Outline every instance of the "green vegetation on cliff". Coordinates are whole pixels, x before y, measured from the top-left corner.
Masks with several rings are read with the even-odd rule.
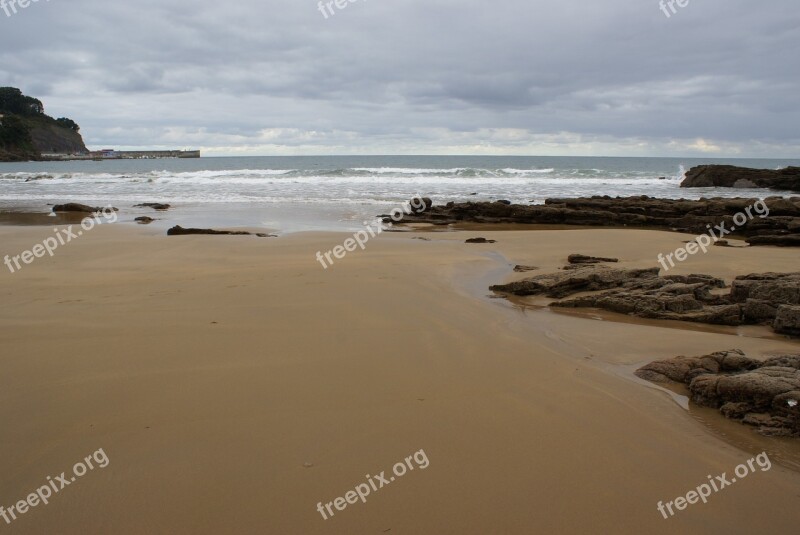
[[[54,119],[44,113],[44,105],[40,100],[24,95],[19,89],[11,87],[0,87],[0,161],[23,161],[40,159],[43,153],[56,153],[67,154],[88,152],[81,137],[78,124],[67,118]]]

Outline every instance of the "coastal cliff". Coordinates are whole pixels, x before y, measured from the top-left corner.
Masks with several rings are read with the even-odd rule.
[[[24,161],[41,159],[43,154],[83,154],[88,152],[81,136],[78,124],[67,118],[54,119],[44,113],[44,106],[40,100],[24,95],[19,89],[11,87],[1,87],[0,92],[0,161]]]

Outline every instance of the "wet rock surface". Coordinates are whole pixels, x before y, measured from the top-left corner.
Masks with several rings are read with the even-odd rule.
[[[478,202],[448,203],[443,206],[433,206],[420,213],[404,214],[401,223],[424,223],[436,225],[453,225],[467,223],[541,225],[569,225],[599,227],[628,227],[661,229],[697,234],[707,234],[711,229],[723,224],[726,232],[736,227],[730,235],[748,238],[751,245],[800,246],[800,198],[767,197],[764,201],[770,216],[764,217],[753,208],[758,199],[732,198],[718,198],[695,200],[656,199],[647,196],[621,197],[596,196],[588,198],[563,199],[557,198],[546,200],[544,205],[527,205],[492,202]],[[748,208],[752,218],[739,218],[740,226],[734,224],[734,216],[747,213]],[[715,235],[724,239],[723,234],[718,230]]]
[[[167,233],[168,236],[188,235],[225,235],[240,236],[253,235],[259,237],[276,237],[278,236],[262,233],[254,233],[246,231],[240,231],[218,230],[210,229],[188,228],[184,228],[178,225],[169,229]]]
[[[618,263],[620,259],[614,258],[596,257],[579,254],[573,254],[568,257],[568,262],[571,264],[588,264],[611,263]]]
[[[770,436],[800,437],[800,354],[773,357],[763,361],[749,358],[740,350],[730,350],[697,357],[680,356],[673,359],[655,361],[637,370],[636,375],[645,380],[656,383],[680,383],[688,388],[690,399],[700,405],[717,409],[725,416],[755,427],[760,433]]]
[[[148,207],[157,210],[161,211],[168,210],[171,206],[170,204],[162,203],[144,203],[140,204],[134,205],[134,207]]]
[[[101,212],[107,210],[118,211],[118,208],[97,207],[93,207],[78,203],[67,203],[63,204],[58,204],[53,206],[52,211],[55,212],[68,212],[91,213]]]
[[[718,290],[728,288],[724,280],[705,274],[659,276],[659,268],[639,269],[610,268],[604,265],[577,265],[552,273],[538,275],[513,283],[491,286],[491,290],[498,293],[525,296],[541,295],[560,300],[550,304],[551,307],[570,308],[596,308],[649,319],[677,320],[718,325],[738,326],[748,324],[770,325],[779,333],[794,336],[800,335],[800,273],[774,273],[754,274],[738,277],[732,283],[727,293]]]

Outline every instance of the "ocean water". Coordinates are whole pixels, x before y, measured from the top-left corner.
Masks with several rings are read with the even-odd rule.
[[[699,189],[679,189],[686,170],[698,164],[715,163],[774,169],[800,164],[800,160],[783,160],[563,157],[410,156],[320,156],[316,157],[234,157],[173,160],[140,160],[57,162],[0,163],[0,210],[17,209],[46,212],[48,204],[70,202],[128,207],[141,202],[168,202],[176,206],[170,213],[170,220],[246,226],[260,226],[284,231],[357,228],[416,194],[431,197],[435,202],[506,199],[516,203],[542,203],[546,198],[600,195],[620,196],[643,195],[671,198],[792,195],[788,192],[768,192],[763,190]]]

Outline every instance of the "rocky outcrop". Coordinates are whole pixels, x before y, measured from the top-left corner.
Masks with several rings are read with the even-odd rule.
[[[168,210],[171,206],[170,204],[162,203],[143,203],[141,204],[134,205],[134,207],[147,207],[152,208],[159,211],[163,211]]]
[[[503,294],[522,296],[542,295],[559,300],[550,304],[551,307],[570,308],[597,308],[613,312],[651,319],[677,320],[718,325],[738,326],[748,324],[771,325],[778,333],[797,336],[800,332],[800,273],[768,273],[743,276],[734,280],[727,294],[720,294],[719,289],[726,288],[725,280],[702,274],[659,276],[659,269],[621,269],[598,265],[566,266],[562,271],[539,275],[508,284],[491,286],[490,290]]]
[[[258,237],[276,237],[278,236],[261,233],[254,233],[246,231],[237,231],[221,230],[192,228],[184,228],[178,225],[168,229],[167,236],[192,235],[230,235],[237,236],[254,235]]]
[[[544,205],[528,205],[481,202],[448,203],[443,206],[434,206],[421,213],[404,214],[401,223],[426,223],[436,225],[455,225],[467,223],[534,225],[569,225],[599,227],[622,227],[651,228],[697,234],[707,234],[710,229],[723,224],[727,232],[735,228],[731,235],[752,239],[751,245],[800,245],[800,198],[769,197],[760,204],[758,199],[737,198],[733,199],[718,198],[697,200],[656,199],[646,196],[617,198],[596,196],[589,198],[562,199],[556,198],[546,200]],[[734,215],[746,214],[748,209],[753,218],[747,217],[739,227],[734,222]]]
[[[766,188],[770,189],[800,192],[800,167],[789,167],[779,170],[756,169],[739,167],[727,165],[702,165],[694,167],[687,172],[681,186],[685,188],[700,187],[751,188]]]
[[[615,258],[596,257],[579,254],[573,254],[568,257],[568,262],[571,264],[588,264],[611,263],[615,263],[619,262],[619,259]]]
[[[791,247],[800,247],[800,234],[794,233],[795,234],[783,235],[775,235],[757,236],[751,237],[746,240],[749,245],[756,246],[768,246]]]
[[[755,427],[764,435],[800,437],[800,355],[789,355],[774,357],[764,361],[749,358],[740,350],[731,350],[698,357],[678,357],[668,360],[655,361],[637,370],[636,375],[650,382],[661,383],[673,382],[683,384],[688,388],[690,399],[697,404],[718,409],[725,416]]]
[[[481,237],[477,237],[479,238],[471,238],[466,240],[465,243],[470,244],[487,244],[496,243],[496,240],[492,240]]]
[[[91,213],[95,213],[107,210],[119,211],[117,208],[99,207],[92,207],[87,205],[76,203],[67,203],[53,206],[52,211],[55,212],[68,212]]]

